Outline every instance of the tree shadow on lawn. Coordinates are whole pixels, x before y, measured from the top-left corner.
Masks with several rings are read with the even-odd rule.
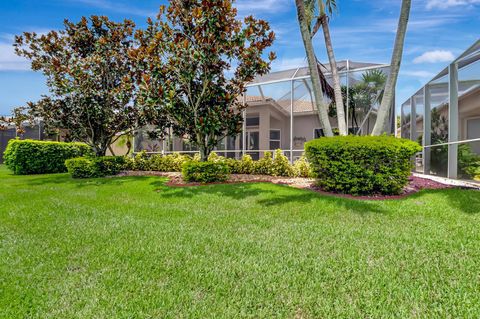
[[[261,206],[270,207],[286,205],[294,203],[299,205],[313,202],[317,202],[320,207],[327,204],[347,210],[351,210],[359,213],[389,213],[375,202],[364,201],[341,198],[333,196],[322,195],[312,191],[299,189],[284,185],[264,183],[225,184],[183,187],[170,187],[159,181],[151,183],[152,186],[156,187],[156,191],[166,198],[192,198],[198,195],[214,195],[222,197],[227,197],[233,200],[242,200],[249,197],[262,196],[268,198],[260,198],[255,202]],[[267,189],[258,187],[259,184],[271,185],[279,189]]]
[[[253,186],[256,184],[268,184],[266,183],[252,183],[230,184],[223,184],[205,185],[182,187],[173,187],[165,185],[165,181],[155,181],[150,184],[155,187],[155,191],[160,194],[165,198],[191,198],[198,195],[214,195],[222,197],[227,197],[234,200],[241,200],[246,198],[263,194],[270,194],[276,192],[273,190],[262,189]]]
[[[72,178],[69,174],[65,174],[60,174],[38,175],[29,175],[30,179],[24,181],[24,184],[31,186],[41,186],[51,184],[58,184],[70,185],[78,187],[85,187],[98,186],[109,185],[120,186],[128,182],[135,181],[145,181],[152,178],[148,176],[122,177],[89,178],[87,179],[76,179]],[[163,184],[166,180],[165,178]]]
[[[304,204],[306,203],[317,202],[320,207],[329,205],[330,206],[336,207],[362,214],[367,213],[389,213],[389,211],[378,205],[379,201],[372,201],[352,199],[322,194],[309,190],[298,189],[298,193],[292,194],[277,194],[274,198],[262,199],[256,201],[260,204],[269,207],[278,206],[293,203]],[[283,185],[278,185],[282,187],[290,187]]]
[[[429,194],[440,194],[441,196],[446,198],[451,208],[455,208],[459,210],[463,213],[470,214],[476,214],[480,213],[480,192],[479,190],[460,188],[449,188],[451,189],[446,189],[424,190],[418,193],[412,195],[407,198],[416,198],[421,199],[422,196]],[[450,208],[448,207],[444,207],[441,209],[447,210]]]
[[[161,195],[167,198],[192,198],[198,195],[215,195],[223,197],[227,197],[234,200],[241,200],[250,197],[263,195],[267,194],[266,198],[260,198],[255,202],[266,207],[272,207],[286,205],[293,203],[302,204],[316,202],[320,208],[327,205],[362,214],[374,213],[387,214],[395,214],[395,206],[390,207],[389,203],[393,203],[401,201],[406,201],[419,200],[423,197],[430,194],[439,194],[446,197],[450,207],[455,208],[464,213],[471,214],[475,214],[480,213],[480,191],[455,188],[449,189],[424,190],[400,199],[376,200],[365,200],[344,198],[331,195],[320,194],[316,192],[308,190],[297,189],[284,185],[275,185],[275,188],[286,188],[283,190],[267,189],[254,186],[260,184],[272,184],[263,183],[226,184],[185,187],[170,187],[165,185],[165,181],[156,181],[151,183]]]

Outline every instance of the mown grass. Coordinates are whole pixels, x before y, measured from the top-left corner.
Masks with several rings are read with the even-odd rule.
[[[407,199],[395,201],[356,201],[323,196],[307,191],[269,184],[220,185],[191,188],[167,188],[164,179],[151,177],[98,179],[78,181],[64,175],[12,176],[4,167],[0,167],[0,318],[236,318],[243,317],[266,318],[389,318],[476,317],[480,312],[480,192],[465,190],[424,191]]]

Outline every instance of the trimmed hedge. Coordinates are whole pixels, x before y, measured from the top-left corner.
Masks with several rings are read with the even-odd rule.
[[[312,168],[314,176],[318,179],[318,185],[325,190],[356,195],[363,194],[399,194],[407,184],[413,165],[412,157],[422,149],[418,143],[408,140],[385,136],[376,137],[372,136],[338,136],[334,137],[316,139],[305,144],[306,154]]]
[[[26,140],[13,139],[15,140],[10,140],[4,153],[4,160],[6,165],[14,174],[21,175],[35,174],[62,173],[67,171],[65,164],[66,159],[90,155],[92,154],[91,148],[87,145],[82,143],[72,143]]]
[[[116,175],[125,169],[126,163],[125,157],[119,156],[104,156],[106,157],[87,158],[83,157],[66,160],[65,165],[73,178],[90,178],[99,177],[112,176]]]
[[[190,161],[183,164],[182,174],[184,181],[189,182],[211,183],[214,182],[223,182],[227,180],[229,176],[230,172],[229,168],[226,164],[222,163],[214,162],[204,162]]]

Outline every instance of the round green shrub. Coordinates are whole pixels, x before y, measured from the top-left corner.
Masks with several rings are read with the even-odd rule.
[[[125,157],[121,156],[105,156],[103,157],[81,157],[77,158],[69,159],[65,161],[65,165],[73,178],[92,178],[99,177],[112,176],[116,175],[126,168],[127,162]]]
[[[98,176],[113,176],[118,174],[126,168],[127,164],[126,158],[123,156],[105,156],[103,157],[97,157],[92,159],[97,171]]]
[[[77,158],[69,159],[65,161],[65,165],[73,178],[89,178],[98,177],[99,173],[95,164],[93,160],[89,158],[81,157]]]
[[[314,175],[318,180],[318,185],[325,190],[356,195],[363,194],[399,194],[407,184],[413,165],[412,157],[422,149],[418,143],[408,140],[385,136],[376,137],[372,136],[338,136],[313,140],[305,144],[306,154]]]
[[[226,164],[218,162],[205,162],[189,161],[183,164],[182,174],[184,181],[189,182],[209,183],[216,182],[223,182],[227,180],[229,176],[230,172],[229,168]]]
[[[14,139],[10,140],[4,153],[5,164],[14,174],[21,175],[37,174],[62,173],[67,171],[65,164],[66,159],[92,155],[92,150],[88,145],[81,143],[71,143],[29,140],[22,140]]]

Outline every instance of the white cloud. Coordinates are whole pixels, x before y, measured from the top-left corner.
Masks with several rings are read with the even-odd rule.
[[[146,17],[150,16],[152,17],[157,15],[158,11],[153,10],[149,10],[143,9],[138,7],[123,3],[121,1],[105,0],[71,0],[69,1],[89,6],[107,10],[111,10],[116,12],[129,14]],[[159,9],[159,4],[158,6],[156,9]]]
[[[289,10],[290,4],[294,1],[286,0],[238,0],[235,5],[241,15],[254,15],[261,12],[274,13],[285,11]]]
[[[426,6],[427,9],[446,9],[454,7],[472,5],[476,4],[480,4],[480,0],[428,0]]]
[[[455,58],[452,52],[451,51],[441,50],[434,50],[432,51],[428,51],[417,57],[412,61],[416,64],[425,63],[451,62]]]
[[[306,59],[304,58],[283,58],[281,59],[277,59],[272,62],[272,71],[276,71],[292,69],[300,67],[303,67],[307,65]]]
[[[30,66],[29,62],[25,59],[16,55],[13,46],[9,43],[0,43],[0,71],[21,71],[30,70]]]
[[[426,71],[419,71],[409,70],[407,71],[402,71],[401,74],[406,76],[410,76],[418,78],[432,78],[436,75],[434,73]]]

